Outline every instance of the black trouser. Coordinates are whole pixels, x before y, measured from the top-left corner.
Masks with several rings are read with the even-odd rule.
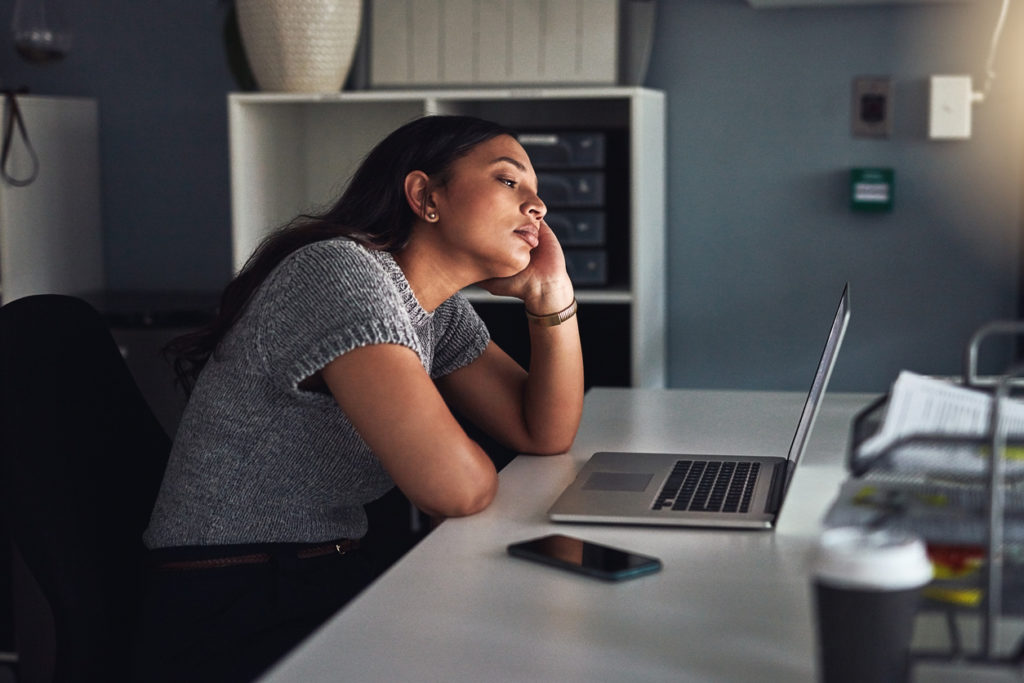
[[[155,551],[142,611],[135,668],[137,681],[213,682],[252,681],[367,586],[375,574],[371,564],[360,550],[303,559],[296,558],[295,545],[255,545],[205,548],[180,548]],[[268,562],[202,569],[160,569],[161,563],[244,555],[269,552],[272,556]]]

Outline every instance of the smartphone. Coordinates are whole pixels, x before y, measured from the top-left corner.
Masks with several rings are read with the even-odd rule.
[[[513,556],[527,559],[593,577],[611,581],[620,581],[660,571],[662,564],[658,558],[634,553],[621,549],[603,545],[560,534],[554,534],[508,545],[508,553]]]

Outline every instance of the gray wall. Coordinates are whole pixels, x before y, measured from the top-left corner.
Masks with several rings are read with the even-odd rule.
[[[805,388],[843,283],[850,281],[853,317],[832,385],[836,389],[881,391],[902,367],[930,373],[959,373],[963,343],[977,326],[992,318],[1015,317],[1020,217],[1020,118],[1022,6],[1012,7],[997,61],[998,77],[986,102],[974,108],[973,138],[966,142],[927,140],[928,77],[933,74],[973,74],[979,87],[999,7],[997,0],[968,3],[754,10],[743,0],[662,1],[648,84],[667,91],[669,127],[669,229],[670,383],[675,386]],[[894,84],[894,130],[887,140],[855,138],[850,133],[851,81],[857,75],[888,75]],[[848,169],[858,166],[892,167],[896,175],[895,211],[884,215],[856,215],[848,209]]]
[[[842,284],[850,280],[855,314],[832,386],[837,389],[879,391],[904,367],[931,373],[958,373],[962,345],[973,328],[989,319],[1016,316],[1021,172],[1020,116],[1022,7],[1013,7],[1002,43],[993,90],[985,103],[975,107],[974,136],[966,142],[927,141],[927,76],[969,72],[980,82],[999,3],[933,4],[754,11],[744,0],[660,0],[656,38],[647,84],[667,91],[669,114],[669,243],[670,385],[691,387],[805,388]],[[103,197],[108,286],[120,289],[204,289],[221,287],[230,271],[226,93],[234,89],[221,38],[226,5],[220,0],[170,3],[159,0],[67,1],[78,44],[65,61],[43,67],[18,61],[6,32],[0,32],[0,83],[5,87],[28,85],[35,93],[89,95],[100,99]],[[852,138],[849,119],[851,78],[866,74],[891,76],[895,87],[894,135],[885,141]],[[888,166],[896,170],[896,207],[890,215],[855,215],[847,209],[848,169],[854,166]],[[8,27],[13,1],[0,0],[0,26]]]

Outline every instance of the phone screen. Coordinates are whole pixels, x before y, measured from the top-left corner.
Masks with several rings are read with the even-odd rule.
[[[532,560],[595,577],[611,580],[622,580],[658,571],[662,566],[659,559],[607,546],[560,534],[555,534],[508,545],[508,551],[510,555]]]

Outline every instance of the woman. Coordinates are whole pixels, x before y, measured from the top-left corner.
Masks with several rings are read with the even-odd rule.
[[[549,454],[567,451],[576,434],[582,409],[583,373],[574,294],[559,244],[544,220],[546,207],[537,194],[537,177],[524,150],[505,127],[470,117],[439,116],[417,119],[393,132],[370,152],[338,202],[320,216],[303,216],[267,239],[225,291],[218,317],[210,326],[175,343],[179,370],[195,381],[144,541],[152,550],[154,569],[144,611],[139,661],[141,678],[245,680],[255,676],[373,579],[356,545],[368,528],[363,506],[396,485],[420,510],[437,517],[470,515],[484,509],[496,495],[498,477],[490,457],[461,429],[456,412],[516,452]],[[460,290],[474,283],[493,293],[522,299],[529,322],[531,353],[528,373],[495,344]]]

